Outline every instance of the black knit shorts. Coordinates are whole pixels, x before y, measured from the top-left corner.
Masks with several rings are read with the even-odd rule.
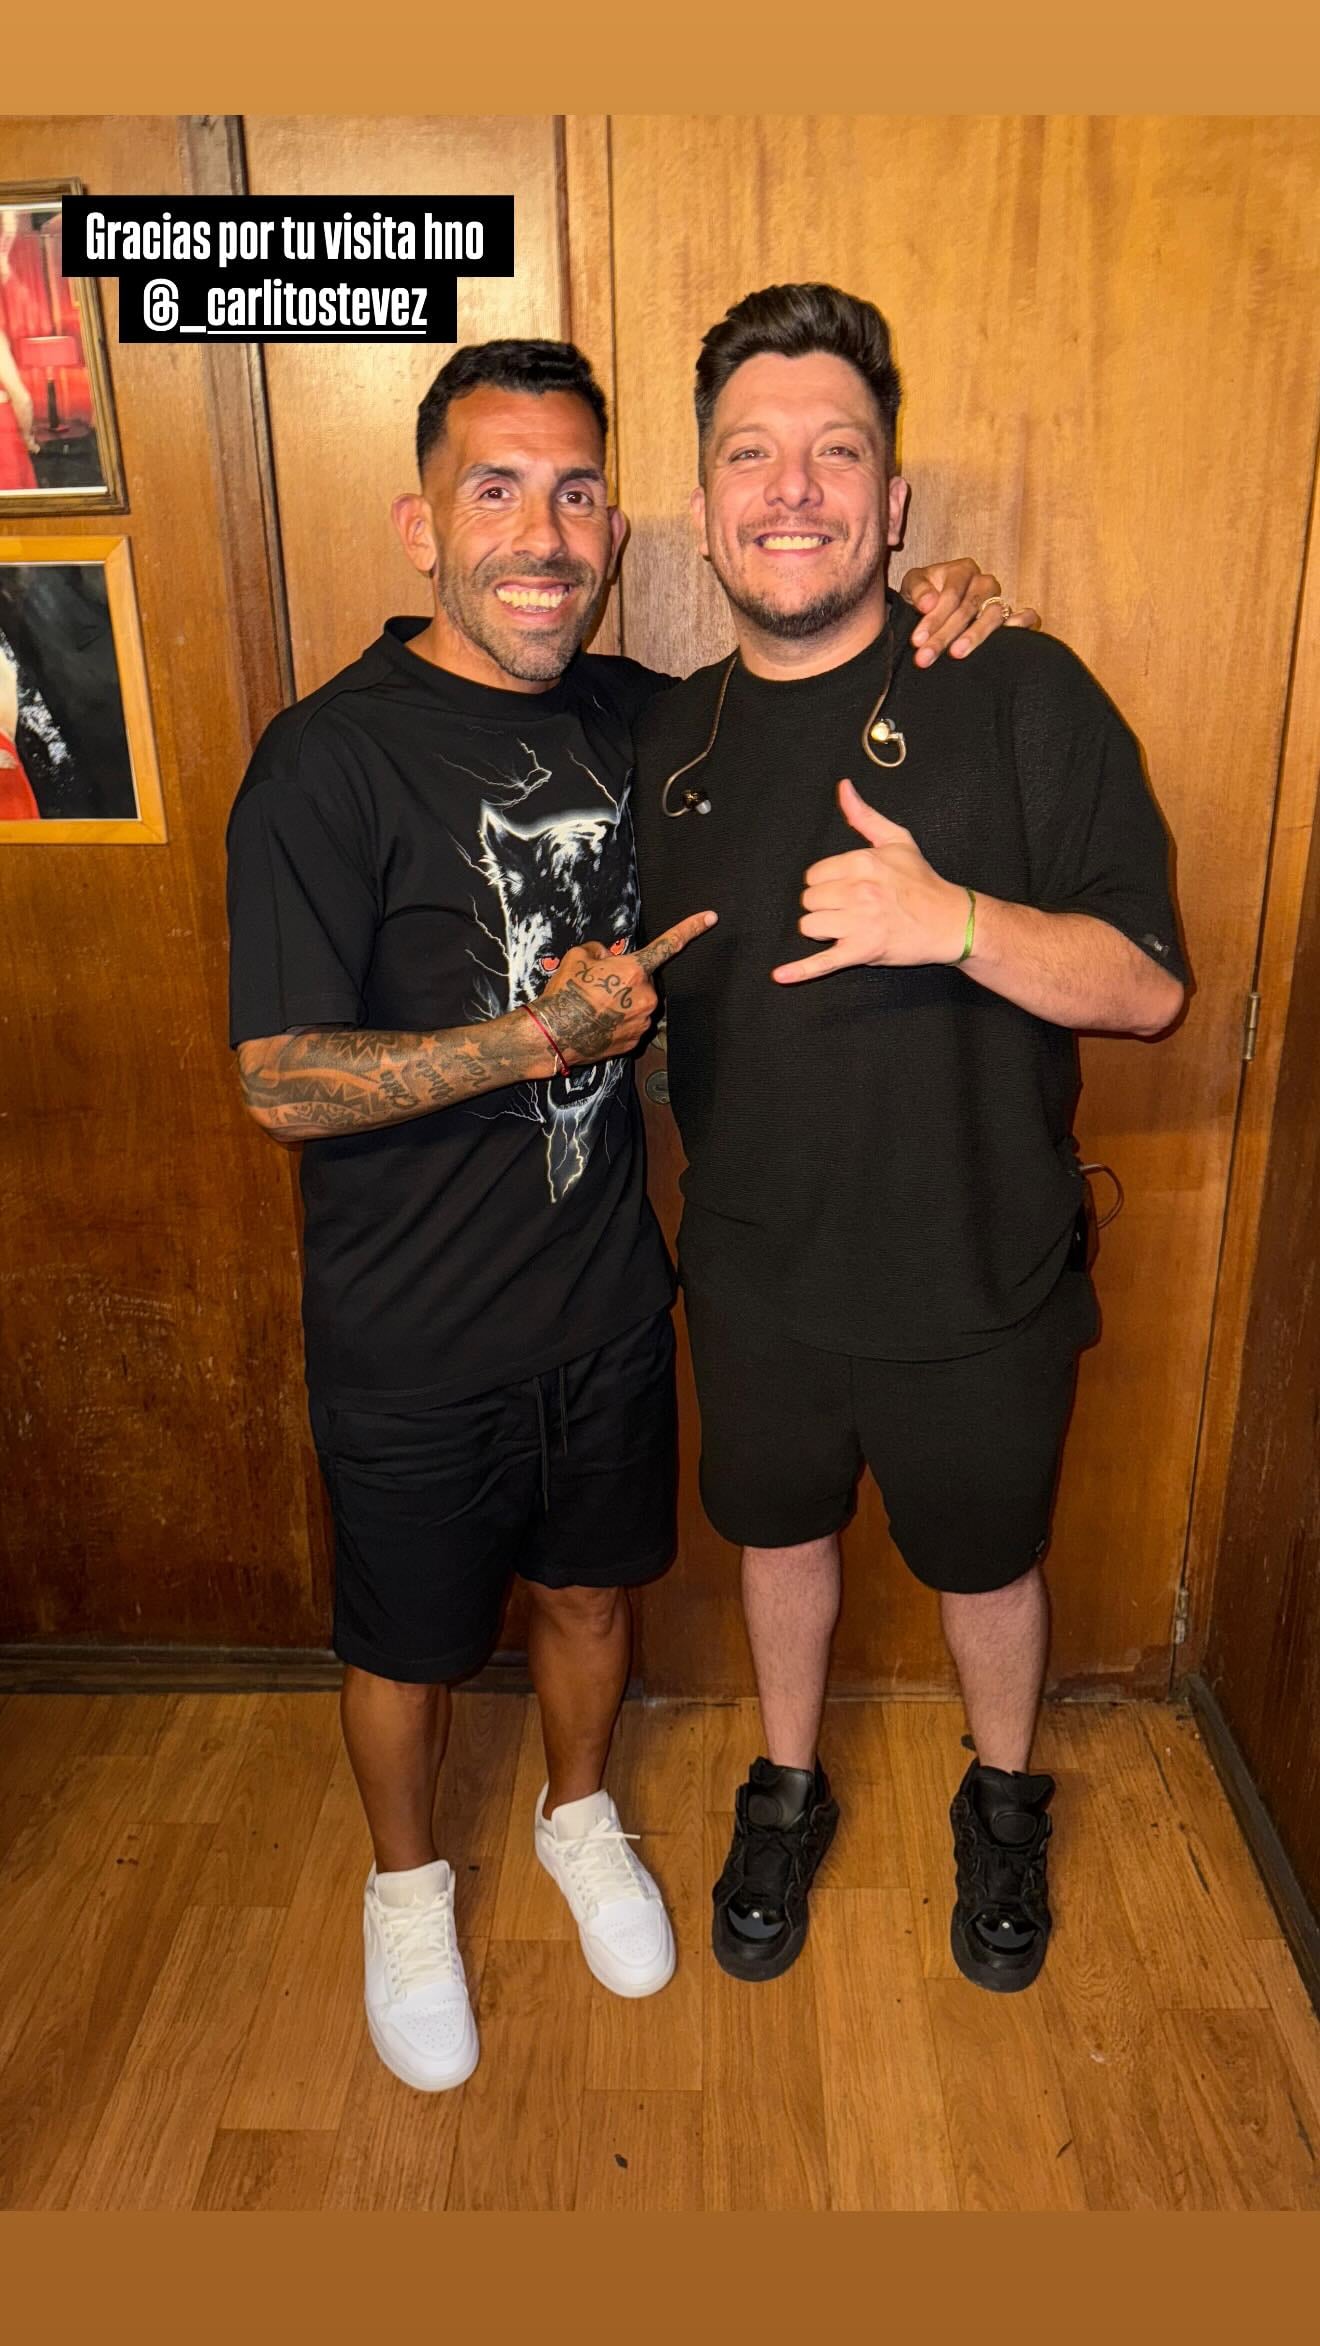
[[[685,1285],[685,1304],[702,1425],[701,1493],[709,1519],[724,1538],[744,1546],[793,1547],[836,1532],[851,1514],[860,1468],[869,1466],[884,1497],[892,1539],[915,1576],[936,1590],[976,1594],[1005,1586],[1026,1572],[1045,1550],[1079,1350],[1095,1340],[1099,1318],[1088,1273],[1070,1268],[1032,1319],[990,1350],[964,1357],[915,1363],[863,1358],[820,1350],[753,1323]]]
[[[334,1650],[345,1661],[384,1678],[417,1683],[449,1682],[478,1670],[493,1648],[513,1575],[549,1587],[631,1587],[665,1572],[676,1548],[676,1417],[673,1327],[667,1309],[556,1371],[421,1413],[365,1412],[311,1402],[312,1431],[331,1498],[335,1530]]]

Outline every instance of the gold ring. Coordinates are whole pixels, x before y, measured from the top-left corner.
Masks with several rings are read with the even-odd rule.
[[[1005,624],[1013,617],[1014,607],[1008,599],[1000,593],[986,598],[980,607],[977,618],[995,604],[1001,605],[1003,611]]]

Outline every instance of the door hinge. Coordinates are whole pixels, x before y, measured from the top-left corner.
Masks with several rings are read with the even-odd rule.
[[[1173,1618],[1172,1641],[1175,1646],[1180,1645],[1186,1640],[1188,1629],[1189,1605],[1189,1594],[1187,1585],[1184,1581],[1177,1591]]]
[[[1244,1062],[1253,1061],[1255,1054],[1261,1003],[1260,992],[1253,991],[1248,994],[1244,1016],[1242,1058]]]

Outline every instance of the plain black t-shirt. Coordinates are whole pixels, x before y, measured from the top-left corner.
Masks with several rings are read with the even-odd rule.
[[[621,946],[636,939],[639,900],[627,796],[635,716],[666,680],[627,660],[580,655],[555,687],[536,695],[487,688],[444,672],[406,647],[425,621],[396,619],[357,662],[274,720],[259,743],[229,819],[232,1044],[314,1024],[422,1032],[474,1023],[536,998],[568,947],[589,938]],[[535,1375],[597,1347],[672,1301],[672,1269],[645,1191],[642,1127],[629,1061],[613,1059],[370,1132],[309,1142],[302,1151],[307,1381],[319,1400],[366,1408],[424,1408]]]
[[[695,908],[714,907],[720,924],[666,969],[670,1094],[688,1161],[679,1249],[681,1276],[695,1287],[810,1344],[860,1356],[931,1360],[989,1348],[1042,1304],[1063,1268],[1083,1188],[1071,1126],[1080,1082],[1075,1038],[945,967],[851,969],[788,988],[771,982],[772,967],[823,949],[798,932],[804,872],[815,860],[866,845],[837,807],[837,782],[846,775],[871,804],[909,829],[937,872],[997,898],[1104,919],[1179,978],[1184,975],[1169,887],[1167,841],[1129,728],[1079,661],[1048,635],[1001,630],[969,659],[918,670],[904,653],[917,613],[891,605],[897,659],[885,713],[905,734],[906,762],[881,772],[862,751],[861,732],[881,688],[889,646],[883,636],[846,665],[806,679],[774,683],[734,668],[714,752],[687,780],[707,793],[712,811],[666,818],[659,803],[666,777],[700,752],[709,735],[722,668],[706,669],[651,703],[640,723],[633,801],[648,934]]]

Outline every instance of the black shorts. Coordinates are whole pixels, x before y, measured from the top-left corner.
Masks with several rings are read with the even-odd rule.
[[[992,1591],[1020,1577],[1045,1550],[1079,1350],[1094,1340],[1099,1319],[1088,1273],[1069,1269],[1032,1319],[992,1349],[971,1356],[914,1363],[862,1358],[815,1349],[743,1319],[687,1288],[685,1303],[702,1424],[701,1492],[710,1521],[723,1537],[743,1546],[788,1547],[827,1536],[847,1521],[862,1463],[868,1464],[883,1495],[893,1541],[914,1575],[936,1590],[965,1593]]]
[[[420,1683],[456,1680],[480,1667],[494,1645],[510,1580],[516,1574],[545,1587],[620,1587],[651,1581],[667,1569],[676,1548],[676,1417],[673,1326],[667,1309],[557,1371],[422,1413],[365,1412],[311,1402],[312,1431],[330,1494],[335,1526],[334,1650],[344,1661],[385,1678]]]

